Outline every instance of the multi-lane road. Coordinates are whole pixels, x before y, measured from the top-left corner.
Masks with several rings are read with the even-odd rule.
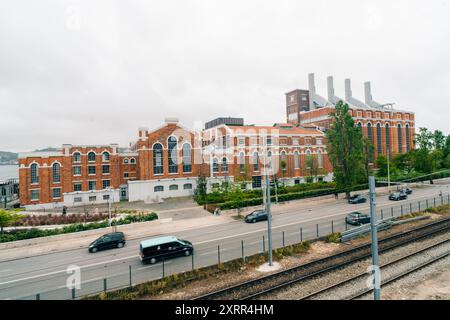
[[[138,256],[138,246],[141,239],[129,240],[124,248],[91,254],[85,249],[75,249],[0,262],[0,299],[35,299],[38,293],[41,299],[70,299],[72,291],[67,289],[66,284],[68,278],[67,267],[74,266],[81,268],[81,289],[75,291],[77,297],[102,291],[106,282],[108,288],[127,286],[131,282],[135,284],[160,278],[163,274],[163,268],[162,264],[150,265],[142,265]],[[164,268],[164,274],[168,275],[218,263],[220,250],[220,262],[242,257],[242,244],[246,256],[260,252],[267,247],[267,223],[247,224],[241,221],[234,221],[225,224],[187,230],[175,235],[190,241],[195,245],[195,256],[166,261]],[[333,231],[341,231],[346,228],[344,219],[347,214],[353,211],[368,212],[370,204],[349,205],[344,199],[336,200],[322,201],[294,202],[277,208],[273,221],[273,241],[275,247],[291,244],[310,239],[329,234]],[[388,217],[417,211],[420,203],[421,209],[425,208],[427,199],[429,207],[434,205],[434,201],[448,203],[450,183],[414,189],[414,193],[406,201],[394,202],[388,200],[386,194],[377,198],[377,209],[380,217],[383,209],[383,217]],[[443,197],[438,196],[443,190]],[[265,240],[263,245],[263,235]]]

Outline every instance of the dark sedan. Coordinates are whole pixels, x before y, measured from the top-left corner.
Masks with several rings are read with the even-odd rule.
[[[398,193],[393,193],[389,195],[389,200],[396,201],[405,200],[407,199],[407,195],[408,194],[404,193],[396,192]]]
[[[357,212],[353,212],[346,216],[346,223],[349,224],[358,226],[361,225],[370,223],[370,216],[366,215],[368,214],[364,214]]]
[[[256,223],[256,222],[268,220],[268,214],[263,210],[259,210],[255,211],[245,217],[245,222],[250,223]]]
[[[398,191],[401,193],[405,193],[403,194],[411,195],[413,193],[412,189],[408,188],[403,188]]]
[[[367,201],[368,200],[364,197],[360,195],[356,195],[349,198],[348,203],[351,204],[355,204],[366,203]]]

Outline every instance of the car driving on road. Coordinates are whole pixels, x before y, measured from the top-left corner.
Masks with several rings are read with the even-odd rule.
[[[369,215],[358,212],[354,212],[349,214],[346,216],[346,223],[349,224],[353,225],[357,225],[357,226],[370,223],[370,217]]]
[[[398,191],[401,193],[403,193],[409,195],[413,193],[412,189],[408,188],[403,188]]]
[[[355,195],[353,196],[348,199],[348,203],[351,204],[356,204],[363,203],[367,202],[367,200],[364,196],[360,195]]]
[[[393,193],[389,195],[389,200],[395,201],[406,200],[407,198],[407,194],[405,193],[395,192],[397,193]]]
[[[245,222],[250,223],[255,223],[260,221],[264,221],[268,220],[268,214],[263,210],[257,210],[253,212],[245,217]]]
[[[88,249],[90,253],[95,253],[98,251],[115,248],[121,248],[125,246],[126,242],[124,233],[120,232],[114,232],[116,233],[112,233],[106,234],[97,239],[90,244]]]
[[[149,239],[141,242],[139,247],[140,251],[139,255],[143,264],[148,263],[153,264],[164,259],[167,259],[184,256],[189,256],[194,253],[194,248],[192,243],[186,240],[180,239],[174,236],[168,236],[164,237],[161,237]]]

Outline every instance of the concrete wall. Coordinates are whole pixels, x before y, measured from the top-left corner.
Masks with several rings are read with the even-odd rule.
[[[166,198],[177,197],[192,196],[197,186],[197,179],[189,178],[177,178],[173,179],[166,179],[146,181],[130,181],[128,185],[129,187],[129,202],[139,201],[143,201],[147,203],[151,203],[158,202],[162,199]],[[155,187],[162,186],[165,190],[161,192],[155,192]],[[184,189],[184,184],[191,184],[193,189]],[[174,185],[178,186],[178,190],[170,190],[170,186],[174,186]]]

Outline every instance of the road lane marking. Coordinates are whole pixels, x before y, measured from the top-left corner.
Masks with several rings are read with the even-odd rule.
[[[66,268],[65,270],[54,271],[49,273],[32,276],[18,279],[4,282],[0,283],[0,285],[2,285],[14,283],[22,281],[34,279],[56,274],[61,273],[65,273],[67,272]],[[82,266],[80,266],[80,269],[83,269],[95,266],[103,265],[112,263],[137,257],[137,258],[140,256],[135,255],[116,259],[105,262],[100,262]]]

